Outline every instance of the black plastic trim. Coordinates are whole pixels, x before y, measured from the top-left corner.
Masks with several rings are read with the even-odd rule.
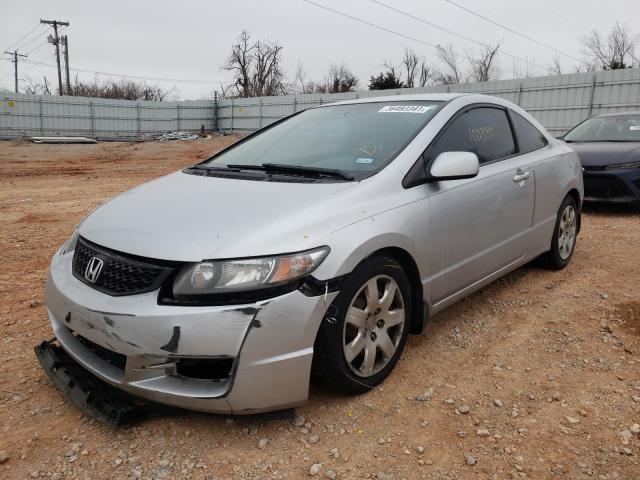
[[[477,108],[493,108],[505,111],[510,128],[516,151],[514,154],[488,162],[480,163],[480,169],[484,166],[510,159],[523,154],[519,150],[517,135],[513,127],[512,120],[509,114],[510,109],[506,106],[490,103],[474,103],[463,107],[454,113],[434,137],[418,159],[407,173],[403,179],[402,185],[406,189],[421,185],[435,181],[448,180],[441,178],[437,179],[431,178],[428,173],[434,158],[431,158],[430,150],[433,146],[442,136],[454,121],[463,114]],[[424,171],[424,178],[418,178],[417,170],[419,169],[418,164],[422,164]]]
[[[312,276],[307,276],[299,289],[305,296],[318,296],[341,290],[343,285],[348,281],[349,273],[341,276],[326,280],[319,280]]]
[[[92,283],[86,280],[83,275],[78,274],[75,270],[76,255],[78,251],[77,244],[74,253],[72,272],[74,277],[86,285],[111,297],[128,296],[152,292],[158,289],[175,268],[180,262],[167,261],[151,259],[144,257],[119,252],[96,244],[80,236],[78,239],[78,244],[82,244],[97,253],[99,258],[101,256],[105,258],[109,257],[120,262],[139,266],[145,268],[156,269],[160,271],[153,283],[148,287],[131,292],[115,292],[96,283]]]
[[[37,358],[48,376],[58,389],[78,408],[97,420],[111,427],[118,427],[141,421],[152,416],[156,416],[179,411],[175,408],[162,406],[139,398],[112,386],[93,375],[76,362],[59,346],[50,341],[44,341],[34,348]]]

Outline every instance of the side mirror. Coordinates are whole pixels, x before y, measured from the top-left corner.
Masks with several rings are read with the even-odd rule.
[[[444,152],[438,155],[432,164],[429,173],[429,180],[433,181],[454,180],[472,178],[478,175],[479,169],[479,161],[477,155],[471,152],[454,151],[450,152]]]

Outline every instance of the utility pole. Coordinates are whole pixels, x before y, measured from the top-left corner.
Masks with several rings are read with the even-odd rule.
[[[63,95],[62,76],[61,72],[60,59],[60,51],[59,46],[60,40],[58,34],[58,26],[69,26],[69,22],[65,22],[54,20],[42,20],[41,18],[40,23],[45,24],[52,25],[54,29],[54,38],[50,35],[48,38],[48,42],[56,46],[56,57],[58,73],[59,95]]]
[[[14,64],[14,69],[15,89],[15,93],[18,93],[18,63],[19,57],[24,57],[26,59],[27,55],[18,54],[16,49],[14,52],[10,52],[6,51],[3,53],[13,56],[13,60],[11,60]]]
[[[63,35],[60,39],[61,42],[64,47],[65,72],[66,78],[67,95],[72,95],[70,80],[69,65],[68,43],[68,39],[67,35]]]

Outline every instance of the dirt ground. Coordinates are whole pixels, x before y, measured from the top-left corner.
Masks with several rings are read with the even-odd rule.
[[[342,397],[313,386],[309,403],[296,411],[305,418],[303,426],[287,420],[245,419],[186,413],[150,420],[126,429],[111,429],[93,421],[65,400],[40,369],[32,347],[52,335],[43,302],[46,273],[50,257],[91,209],[123,190],[201,159],[234,139],[228,136],[193,142],[49,146],[0,141],[0,361],[0,478],[102,479],[109,478],[305,478],[317,471],[317,478],[448,479],[564,478],[569,479],[640,479],[640,210],[587,208],[574,260],[563,272],[550,272],[528,265],[433,318],[422,335],[411,337],[397,369],[382,386],[360,397]]]

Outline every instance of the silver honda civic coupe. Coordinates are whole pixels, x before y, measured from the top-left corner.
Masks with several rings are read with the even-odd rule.
[[[350,394],[362,393],[381,383],[393,371],[409,334],[421,331],[428,317],[537,257],[553,270],[565,267],[572,258],[580,225],[583,185],[579,157],[565,144],[557,140],[521,108],[505,100],[483,95],[437,94],[378,97],[335,103],[299,112],[247,136],[204,161],[121,194],[89,214],[51,260],[45,303],[56,340],[42,344],[60,351],[74,367],[102,383],[151,402],[210,412],[244,414],[289,408],[306,401],[312,369],[331,389]],[[63,363],[49,364],[41,347],[39,357],[58,386],[69,393],[72,380],[53,377]]]

